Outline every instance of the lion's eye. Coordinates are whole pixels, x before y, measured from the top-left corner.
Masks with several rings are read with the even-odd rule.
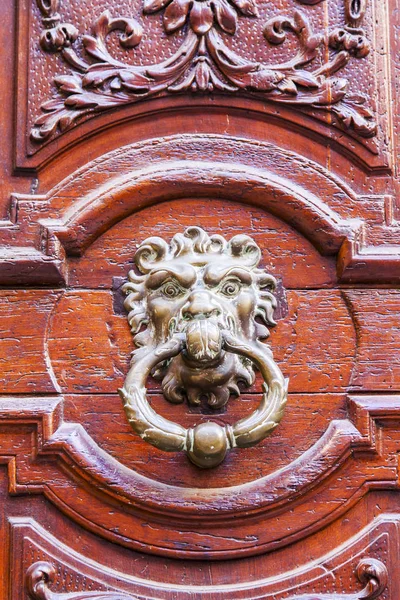
[[[233,280],[229,280],[224,283],[223,283],[218,291],[226,296],[231,297],[237,296],[241,289],[241,287],[239,281]]]
[[[162,294],[168,298],[174,298],[182,294],[183,292],[182,288],[176,283],[172,281],[167,281],[161,286],[160,290]]]

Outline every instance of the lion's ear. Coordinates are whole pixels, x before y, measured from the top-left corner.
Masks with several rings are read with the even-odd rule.
[[[134,336],[134,340],[137,347],[141,347],[148,346],[151,340],[150,339],[150,334],[147,328],[145,330],[138,333]]]
[[[264,272],[262,272],[257,275],[257,283],[261,291],[268,291],[272,292],[276,290],[277,284],[277,280],[271,274]]]
[[[249,266],[255,267],[259,262],[261,258],[261,251],[259,247],[254,240],[250,237],[246,235],[241,234],[233,237],[229,242],[228,246],[230,250],[232,256],[240,258]]]
[[[275,326],[276,322],[274,319],[274,311],[277,306],[277,302],[275,297],[269,292],[264,292],[260,294],[260,299],[257,304],[256,311],[255,310],[256,317],[259,316],[265,324],[271,326]]]

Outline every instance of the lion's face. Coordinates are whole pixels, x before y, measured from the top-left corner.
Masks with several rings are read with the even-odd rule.
[[[213,337],[213,329],[228,329],[236,333],[240,333],[246,337],[254,338],[254,318],[257,301],[257,294],[250,269],[232,265],[223,257],[219,257],[210,264],[201,265],[176,263],[171,263],[168,268],[155,269],[150,273],[146,282],[147,310],[150,321],[152,322],[159,341],[166,339],[175,332],[186,332],[190,340],[195,337],[195,331],[203,338],[205,355],[202,361],[206,362],[208,341],[207,336]],[[194,358],[199,352],[188,344],[188,354]]]
[[[228,330],[244,340],[254,340],[268,336],[268,330],[260,321],[274,326],[273,315],[275,299],[271,292],[275,289],[275,281],[272,276],[257,268],[260,258],[260,250],[253,240],[247,236],[235,236],[229,243],[219,236],[209,237],[201,228],[191,227],[182,235],[175,236],[169,246],[159,238],[150,238],[141,245],[135,256],[136,263],[143,276],[130,272],[130,283],[125,285],[125,291],[129,293],[125,304],[130,311],[128,318],[135,334],[144,323],[148,327],[136,335],[136,344],[155,347],[179,332],[186,335],[186,347],[184,352],[159,369],[157,373],[162,380],[163,392],[171,402],[182,402],[186,396],[191,403],[199,404],[204,396],[210,405],[218,407],[226,403],[231,394],[240,394],[237,384],[240,380],[249,386],[254,378],[252,365],[236,355],[226,353],[223,348],[223,331]]]

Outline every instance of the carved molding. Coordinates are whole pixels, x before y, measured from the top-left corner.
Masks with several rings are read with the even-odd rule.
[[[207,197],[211,195],[236,200],[239,188],[242,202],[259,205],[288,223],[296,222],[296,229],[312,242],[323,255],[338,254],[338,278],[344,282],[400,282],[400,252],[394,245],[389,248],[368,246],[364,228],[368,226],[359,219],[344,219],[313,194],[288,180],[262,170],[242,166],[203,162],[200,166],[187,160],[161,164],[136,173],[130,173],[109,183],[108,187],[87,195],[74,205],[63,220],[43,222],[44,229],[48,234],[48,239],[57,238],[68,256],[80,256],[104,231],[106,222],[108,227],[128,216],[135,210],[134,197],[140,198],[140,206],[167,199],[171,196],[177,198],[182,196]],[[142,187],[146,188],[147,199],[137,193]],[[323,178],[319,177],[323,187]]]
[[[373,283],[379,281],[390,281],[400,283],[400,248],[394,245],[389,247],[382,246],[378,249],[366,246],[362,236],[357,235],[352,239],[347,239],[343,241],[337,260],[337,271],[339,279],[344,283],[351,284],[360,282],[367,283]]]
[[[365,584],[364,589],[359,592],[348,594],[311,594],[291,596],[288,600],[374,600],[380,598],[387,586],[388,576],[387,570],[385,566],[381,561],[367,558],[364,558],[358,565],[356,571],[357,577],[361,583]]]
[[[370,558],[365,558],[357,565],[356,572],[357,578],[365,587],[359,592],[348,594],[311,594],[290,596],[289,600],[371,600],[378,599],[387,587],[388,575],[386,567],[381,561]],[[51,592],[51,587],[55,579],[56,571],[51,563],[40,561],[31,565],[26,574],[26,586],[33,600],[65,600],[64,593]],[[138,597],[119,592],[82,592],[68,594],[68,600],[137,600]]]
[[[72,74],[56,76],[57,94],[41,106],[42,114],[36,121],[31,133],[32,142],[42,143],[58,133],[64,132],[80,119],[116,107],[127,105],[164,92],[172,94],[187,91],[208,94],[214,90],[230,94],[240,92],[262,97],[271,102],[289,105],[298,108],[307,107],[323,114],[333,115],[335,124],[362,137],[376,136],[377,128],[373,114],[367,106],[367,98],[361,94],[353,94],[348,91],[349,81],[339,74],[351,59],[360,60],[369,54],[370,46],[360,26],[366,10],[366,1],[354,4],[346,0],[346,23],[325,33],[315,33],[304,11],[294,10],[292,15],[276,15],[269,19],[264,25],[264,37],[269,44],[278,45],[285,42],[287,31],[298,37],[298,53],[289,60],[276,64],[251,62],[227,47],[221,34],[236,35],[238,17],[259,19],[256,0],[212,0],[205,2],[198,0],[144,0],[143,13],[148,14],[163,11],[163,27],[168,35],[173,35],[187,24],[186,37],[174,55],[159,64],[141,66],[125,63],[113,57],[107,45],[107,38],[112,31],[119,31],[119,42],[124,49],[133,49],[141,42],[142,28],[136,19],[119,16],[114,18],[107,9],[92,24],[92,35],[81,35],[72,23],[63,23],[59,12],[60,0],[49,3],[37,0],[43,19],[44,28],[39,42],[44,52],[59,53],[67,65],[72,68]],[[83,58],[75,50],[78,41],[84,45]],[[303,4],[317,4],[303,0]]]
[[[43,439],[37,450],[37,456],[54,454],[83,479],[91,478],[93,490],[100,488],[116,499],[154,509],[160,516],[166,511],[173,511],[181,504],[182,494],[181,488],[157,483],[128,469],[101,449],[86,432],[82,426],[76,423],[63,423],[62,418],[62,401],[58,399],[46,399],[39,408],[38,403],[26,400],[26,408],[23,421],[37,422],[37,435]],[[370,447],[370,443],[349,421],[332,421],[327,431],[307,452],[284,469],[246,485],[247,494],[237,498],[237,488],[205,489],[188,489],[185,493],[185,503],[179,508],[190,519],[206,515],[208,519],[220,519],[222,514],[234,514],[239,508],[253,514],[268,507],[290,501],[312,489],[317,475],[319,483],[350,458],[352,443]],[[7,457],[10,467],[9,491],[14,494],[23,493],[29,484],[19,485],[17,474],[18,456]],[[0,399],[0,415],[4,422],[15,423],[18,419],[19,410],[6,399]],[[168,491],[168,499],[160,496],[161,489]],[[33,486],[44,491],[43,485]],[[282,485],[281,481],[287,481],[287,486]],[[222,498],[226,503],[221,505]]]
[[[350,188],[324,168],[289,151],[285,151],[271,144],[251,141],[236,137],[229,140],[219,135],[181,135],[134,144],[112,152],[71,175],[44,196],[14,194],[10,208],[10,220],[2,223],[5,246],[0,257],[0,275],[4,285],[61,285],[68,280],[68,256],[81,256],[96,239],[122,219],[153,204],[184,197],[222,198],[235,201],[240,197],[242,203],[260,207],[297,229],[324,255],[338,255],[338,274],[341,281],[389,283],[400,282],[400,254],[397,249],[397,230],[384,225],[386,246],[370,246],[370,219],[376,232],[379,215],[369,212],[369,197],[365,203]],[[63,206],[59,207],[59,196],[67,199]],[[186,161],[178,160],[183,151],[186,156]],[[238,162],[231,163],[232,151]],[[211,161],[218,154],[220,162]],[[253,165],[246,164],[250,155]],[[169,159],[160,162],[160,155]],[[99,164],[102,170],[100,179],[98,172]]]
[[[14,194],[10,204],[10,220],[1,222],[4,242],[0,259],[0,274],[3,285],[61,285],[68,281],[68,256],[81,256],[96,239],[118,222],[132,214],[154,204],[183,197],[221,198],[244,203],[250,206],[257,206],[278,217],[301,233],[324,255],[338,255],[338,281],[393,283],[400,282],[400,254],[397,248],[396,227],[387,228],[383,221],[383,205],[385,197],[373,199],[375,203],[382,202],[381,216],[370,212],[371,198],[359,197],[345,184],[324,168],[292,152],[283,150],[271,144],[214,135],[181,135],[134,144],[112,152],[70,175],[46,195]],[[387,245],[371,246],[370,226],[376,230],[381,217]],[[184,161],[178,160],[183,151],[188,158]],[[233,151],[237,162],[230,162]],[[211,161],[218,154],[220,162]],[[59,197],[66,199],[61,207]],[[169,159],[160,162],[160,155]],[[254,163],[248,166],[249,155]]]
[[[87,558],[44,529],[35,520],[24,517],[10,518],[10,526],[14,560],[21,565],[18,578],[13,580],[11,600],[19,600],[24,586],[33,600],[84,600],[88,599],[121,600],[156,597],[161,600],[168,600],[173,592],[175,598],[199,597],[210,600],[217,594],[223,600],[241,600],[251,584],[256,596],[262,598],[272,597],[277,600],[370,600],[380,598],[386,588],[392,593],[391,579],[396,573],[396,558],[398,554],[398,515],[383,514],[338,547],[332,546],[327,553],[301,565],[289,572],[264,577],[262,572],[258,579],[247,580],[248,575],[232,585],[205,584],[201,585],[166,584],[148,578],[140,573],[127,574]]]
[[[243,165],[204,161],[200,164],[189,159],[182,161],[168,161],[120,176],[99,189],[80,198],[62,220],[42,221],[44,227],[60,240],[67,254],[71,256],[81,256],[89,245],[103,233],[107,223],[107,228],[133,213],[137,196],[140,207],[171,198],[188,197],[222,197],[226,199],[237,199],[240,188],[240,201],[261,206],[287,223],[296,223],[296,228],[326,256],[338,251],[345,237],[354,237],[361,226],[359,220],[343,219],[315,195],[296,184],[263,169],[256,169]],[[146,191],[146,197],[139,192],[143,187]]]
[[[3,427],[30,424],[34,434],[29,436],[34,476],[30,473],[30,465],[20,461],[14,446],[7,448],[1,462],[8,465],[10,494],[42,493],[72,519],[98,534],[133,548],[170,556],[219,558],[222,552],[224,557],[260,553],[303,537],[321,528],[346,511],[371,489],[398,489],[397,462],[387,458],[397,455],[398,447],[390,432],[385,437],[385,429],[397,428],[397,422],[400,418],[400,404],[397,396],[360,397],[350,399],[352,421],[333,421],[321,439],[300,457],[277,472],[241,486],[218,488],[184,488],[160,483],[127,468],[101,449],[79,424],[62,422],[62,403],[60,399],[1,399],[0,416]],[[108,527],[110,504],[120,517],[121,534]],[[153,531],[158,530],[158,537],[149,539],[146,530],[139,525],[143,508]],[[225,527],[228,522],[235,538],[218,537],[219,526]],[[48,481],[48,460],[59,469],[55,481]],[[302,511],[302,502],[312,502],[316,509],[306,517]],[[177,534],[186,548],[182,551],[175,546],[174,538]],[[79,494],[70,494],[69,487],[73,480],[79,487]],[[345,492],[333,482],[347,477]],[[279,507],[279,528],[274,527],[275,511]],[[203,551],[196,541],[198,534],[208,549]],[[189,528],[188,536],[181,529],[184,522]],[[180,525],[179,533],[173,528],[177,518]],[[330,502],[335,502],[336,511],[329,510]],[[357,452],[362,452],[364,459],[360,464]],[[261,531],[257,524],[261,518],[264,524]],[[318,501],[320,493],[325,498],[324,504]],[[211,522],[214,534],[208,537]],[[242,519],[233,518],[238,510]],[[282,526],[288,533],[282,538]],[[298,519],[297,508],[304,517]],[[376,432],[378,426],[382,431],[379,437]]]

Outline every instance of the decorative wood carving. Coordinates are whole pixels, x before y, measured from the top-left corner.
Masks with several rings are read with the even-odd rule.
[[[5,239],[11,239],[19,269],[10,267],[9,250],[0,256],[0,275],[6,285],[37,285],[46,281],[52,285],[59,285],[68,278],[68,257],[80,255],[105,231],[134,212],[156,203],[183,197],[224,198],[236,201],[240,195],[241,202],[262,207],[287,223],[291,223],[325,255],[338,254],[338,274],[343,281],[360,282],[391,282],[400,280],[400,254],[395,250],[396,228],[389,229],[382,223],[385,197],[359,197],[346,185],[326,169],[293,153],[280,149],[273,145],[236,138],[212,135],[181,135],[135,144],[113,152],[72,175],[45,196],[19,195],[13,198],[13,221],[3,229]],[[384,236],[385,244],[369,245],[370,229]],[[244,162],[232,164],[232,155]],[[184,152],[187,160],[180,160]]]
[[[172,597],[214,599],[216,592],[222,600],[243,600],[250,584],[254,596],[262,598],[272,597],[277,600],[353,600],[385,598],[394,590],[389,574],[395,564],[398,551],[398,515],[383,514],[351,538],[344,540],[342,544],[308,562],[304,562],[297,568],[286,571],[280,570],[278,576],[263,577],[263,571],[253,578],[248,574],[240,583],[220,585],[210,582],[199,586],[195,582],[185,583],[164,584],[155,577],[154,580],[141,574],[137,576],[112,569],[107,565],[91,560],[63,543],[33,520],[25,517],[14,517],[10,519],[10,526],[14,557],[18,556],[21,566],[13,580],[10,600],[20,599],[22,587],[26,587],[32,600],[63,600],[66,596],[72,600],[98,599],[105,600],[132,600],[138,598],[156,598],[160,600],[168,600]]]
[[[53,565],[47,562],[37,562],[30,567],[26,574],[26,587],[31,597],[35,600],[65,600],[65,594],[61,593],[51,592],[51,585],[54,581],[56,575],[56,571]],[[93,592],[73,593],[68,593],[68,600],[83,600],[87,599],[98,600],[138,600],[131,595],[115,592]]]
[[[164,555],[200,558],[234,557],[255,554],[284,545],[318,530],[346,511],[371,489],[398,489],[397,456],[398,446],[391,432],[397,428],[400,402],[397,396],[359,397],[351,399],[350,408],[353,424],[347,420],[333,422],[321,439],[287,467],[262,478],[243,485],[219,488],[186,488],[161,483],[127,468],[101,449],[79,424],[62,422],[62,402],[58,399],[0,401],[0,415],[3,428],[18,426],[25,422],[30,425],[30,434],[21,429],[21,443],[32,458],[28,463],[20,457],[14,441],[11,446],[3,446],[3,464],[8,465],[9,492],[13,494],[42,493],[71,518],[92,531],[130,547]],[[143,509],[152,532],[150,537],[140,524]],[[114,520],[118,518],[119,531],[107,527],[110,517],[110,504]],[[311,513],[304,513],[304,507],[310,503],[315,507]],[[79,493],[69,493],[73,480]],[[223,533],[228,525],[231,534],[228,539]],[[49,480],[50,462],[55,477]],[[233,518],[238,510],[241,514],[241,520]],[[334,515],[330,509],[330,502],[335,503]],[[357,459],[359,452],[365,457],[362,462]],[[199,535],[202,542],[200,548],[195,537]],[[346,480],[345,489],[337,484]],[[183,552],[179,546],[183,542],[185,546]],[[287,535],[282,538],[282,527]],[[187,532],[181,530],[184,523]]]
[[[31,140],[41,143],[57,133],[65,131],[80,118],[115,107],[120,107],[162,92],[180,92],[187,91],[209,93],[214,90],[230,93],[241,91],[260,95],[272,102],[310,108],[334,115],[337,123],[346,129],[353,129],[359,136],[370,137],[376,135],[377,127],[365,95],[348,93],[348,80],[338,74],[352,58],[361,59],[368,55],[370,47],[360,26],[366,7],[365,2],[356,5],[346,2],[347,25],[330,30],[326,35],[313,32],[310,22],[303,12],[295,10],[292,15],[275,15],[267,21],[264,28],[264,36],[271,45],[283,44],[288,31],[293,32],[299,39],[299,52],[290,59],[276,64],[250,61],[230,49],[221,34],[236,35],[238,16],[258,18],[258,10],[255,0],[214,0],[210,2],[179,0],[144,0],[143,11],[146,15],[163,10],[163,27],[170,36],[188,24],[186,37],[177,51],[165,61],[152,65],[132,65],[113,57],[107,45],[107,38],[112,31],[120,31],[119,42],[124,49],[132,49],[140,43],[143,29],[136,19],[123,17],[114,18],[107,9],[92,24],[93,35],[81,35],[73,24],[60,22],[59,1],[47,5],[38,0],[38,5],[43,15],[44,30],[40,39],[41,48],[47,52],[60,54],[73,71],[72,75],[61,75],[54,78],[59,92],[55,97],[42,105],[42,113],[31,132]],[[81,58],[73,47],[78,39],[82,42],[86,56]],[[330,57],[323,59],[329,49]],[[304,67],[313,65],[313,71]]]
[[[375,559],[364,558],[358,565],[356,571],[357,576],[360,582],[366,585],[362,591],[350,594],[311,594],[290,596],[289,600],[369,600],[378,599],[386,589],[388,576],[386,567],[383,563]],[[53,592],[50,589],[55,577],[56,573],[55,569],[52,564],[45,562],[37,562],[28,569],[26,576],[26,585],[31,597],[35,600],[63,600],[66,595]],[[88,599],[97,600],[137,600],[137,597],[117,592],[86,592],[82,593],[74,593],[68,594],[68,600],[84,600]]]
[[[0,596],[1,600],[201,600],[316,600],[399,600],[399,517],[400,330],[398,322],[400,291],[398,137],[399,89],[399,13],[392,2],[377,0],[92,0],[2,0],[0,40],[10,50],[0,63],[2,208],[0,224]],[[127,376],[132,342],[122,289],[138,246],[151,235],[166,240],[194,225],[229,239],[248,234],[261,251],[267,272],[280,275],[273,293],[279,301],[270,340],[276,362],[291,381],[285,414],[274,434],[257,446],[231,449],[222,463],[211,469],[198,469],[183,452],[164,452],[144,441],[130,426],[117,392]],[[147,401],[154,411],[186,432],[211,421],[229,432],[245,415],[251,415],[262,402],[262,374],[258,371],[252,384],[224,405],[223,393],[216,399],[220,406],[167,402],[153,373],[146,380]],[[193,348],[200,328],[192,325],[188,334]],[[222,336],[209,326],[218,352]]]

